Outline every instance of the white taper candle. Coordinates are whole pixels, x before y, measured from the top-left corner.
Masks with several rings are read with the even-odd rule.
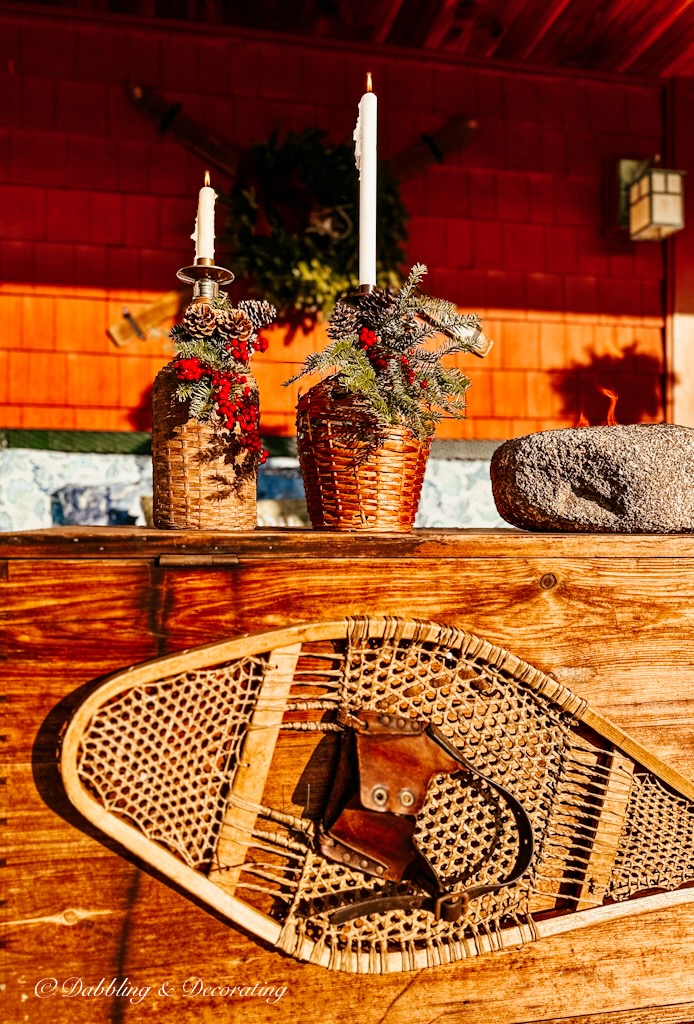
[[[215,228],[215,203],[217,196],[214,189],[210,187],[210,179],[209,172],[205,171],[205,185],[200,189],[195,229],[191,237],[195,242],[196,247],[195,256],[196,261],[205,258],[214,260]]]
[[[359,280],[361,285],[376,285],[376,234],[377,212],[377,97],[372,91],[371,73],[367,73],[367,90],[361,97],[357,122],[354,133],[356,165],[360,173],[359,206]]]

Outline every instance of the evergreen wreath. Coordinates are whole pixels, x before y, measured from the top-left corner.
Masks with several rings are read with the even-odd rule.
[[[350,302],[338,301],[328,329],[331,341],[323,351],[309,354],[300,373],[285,383],[290,384],[307,374],[336,372],[336,380],[343,389],[360,397],[367,407],[375,425],[381,429],[389,425],[405,426],[420,439],[430,438],[444,414],[454,418],[465,418],[465,395],[471,381],[459,369],[443,367],[441,359],[456,352],[473,351],[482,328],[477,314],[461,314],[451,302],[427,296],[418,290],[427,269],[423,264],[415,264],[399,293],[375,290]],[[446,339],[435,346],[431,344],[441,334]]]
[[[246,449],[262,463],[269,455],[262,447],[259,431],[259,404],[257,387],[250,376],[250,360],[255,351],[265,352],[268,345],[267,340],[258,336],[258,331],[270,324],[276,315],[275,308],[265,301],[250,300],[239,302],[237,309],[231,305],[226,294],[222,293],[210,302],[191,303],[181,322],[172,328],[171,335],[178,352],[172,363],[178,382],[175,393],[179,401],[189,401],[189,417],[202,422],[210,422],[231,433],[240,447]],[[250,469],[256,464],[254,459],[249,465],[246,458],[242,465]]]
[[[225,197],[230,213],[224,242],[231,248],[235,273],[249,278],[252,289],[275,304],[281,314],[290,320],[330,315],[338,298],[358,285],[358,248],[356,244],[357,188],[353,147],[327,142],[321,130],[311,129],[298,133],[288,133],[281,142],[277,132],[272,133],[266,143],[255,143],[241,160],[235,185],[230,195]],[[403,279],[393,269],[405,261],[402,245],[407,236],[405,227],[406,213],[395,177],[380,163],[378,181],[378,220],[379,258],[376,277],[380,287],[398,287]]]

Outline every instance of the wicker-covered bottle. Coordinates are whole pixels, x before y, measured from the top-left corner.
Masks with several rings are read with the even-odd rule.
[[[305,375],[330,374],[299,398],[297,410],[297,439],[309,514],[315,529],[410,532],[413,528],[431,443],[437,422],[445,415],[456,420],[465,416],[465,393],[471,381],[456,367],[444,367],[443,358],[466,350],[482,357],[492,345],[484,335],[477,315],[460,313],[452,302],[423,295],[419,288],[427,267],[415,263],[399,292],[384,291],[368,283],[336,305],[327,331],[329,342],[322,351],[309,353],[300,371],[286,383],[293,383]]]
[[[156,528],[180,530],[189,529],[219,531],[255,529],[256,523],[256,492],[258,459],[256,454],[240,444],[236,435],[222,425],[217,417],[203,423],[189,416],[189,401],[180,401],[175,393],[179,382],[173,364],[168,364],[157,374],[153,389],[153,419],[152,442],[153,468],[153,521]],[[257,403],[257,388],[249,370],[246,376]]]
[[[426,465],[430,449],[430,439],[418,439],[407,427],[379,426],[365,403],[342,387],[337,376],[331,376],[317,384],[299,398],[297,409],[297,445],[310,520],[315,529],[406,533],[412,530],[418,507]]]

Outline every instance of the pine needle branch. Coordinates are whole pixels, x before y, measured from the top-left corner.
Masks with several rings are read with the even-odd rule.
[[[323,351],[309,354],[301,369],[287,384],[309,374],[330,374],[336,371],[341,386],[362,398],[381,424],[398,424],[407,426],[419,437],[431,436],[437,423],[445,414],[457,419],[465,415],[465,398],[470,381],[459,369],[443,367],[442,360],[447,356],[462,352],[484,353],[476,343],[481,334],[480,320],[476,314],[460,313],[452,302],[424,295],[419,288],[428,268],[423,264],[414,264],[399,293],[373,291],[352,302],[338,302],[328,330],[330,341]],[[441,335],[444,340],[432,344]]]

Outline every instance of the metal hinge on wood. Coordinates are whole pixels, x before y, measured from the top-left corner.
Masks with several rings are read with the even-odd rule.
[[[239,556],[234,554],[163,554],[157,557],[157,565],[161,567],[215,568],[227,566],[234,566],[239,564]]]

